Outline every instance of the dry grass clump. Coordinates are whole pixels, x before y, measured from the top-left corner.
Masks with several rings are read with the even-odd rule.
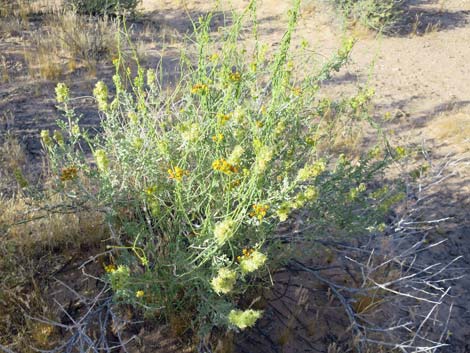
[[[24,167],[27,159],[24,151],[18,140],[12,136],[6,135],[3,142],[0,146],[0,197],[7,193],[9,194],[14,193],[18,186],[27,184],[27,180],[24,176]]]
[[[9,37],[7,36],[17,37],[21,31],[27,30],[29,27],[29,22],[26,20],[24,20],[20,17],[0,17],[0,36],[3,37]]]
[[[0,216],[0,229],[3,229],[5,237],[11,242],[31,251],[38,252],[49,249],[68,248],[83,244],[96,242],[102,239],[104,231],[102,224],[104,218],[97,212],[81,212],[67,213],[63,211],[59,213],[51,213],[50,210],[55,203],[52,198],[48,200],[39,203],[27,198],[0,199],[0,206],[4,211]]]
[[[16,17],[21,19],[25,21],[31,16],[49,13],[58,7],[60,0],[2,0],[0,8],[0,18]]]
[[[440,115],[427,125],[426,129],[430,137],[434,138],[442,142],[453,146],[460,152],[470,152],[470,113],[462,111],[458,111]]]
[[[18,16],[22,17],[25,16],[31,12],[32,5],[32,1],[24,0],[3,0],[0,9],[0,17]]]
[[[58,80],[63,75],[64,67],[61,50],[57,46],[56,40],[50,35],[35,34],[32,40],[32,46],[24,49],[24,56],[28,66],[28,72],[31,77],[37,77],[48,80]]]
[[[31,255],[54,249],[75,247],[83,244],[96,242],[103,238],[104,230],[102,226],[104,219],[98,211],[84,211],[83,204],[81,209],[70,207],[66,209],[56,207],[57,204],[64,204],[48,181],[44,182],[42,191],[32,192],[29,177],[26,172],[27,157],[23,148],[15,137],[8,136],[0,147],[0,208],[0,238],[3,245],[8,244],[21,247],[23,253]]]
[[[50,344],[58,341],[51,336],[54,332],[51,326],[36,322],[28,317],[27,314],[43,317],[52,317],[52,312],[36,279],[37,274],[34,267],[39,264],[26,258],[22,262],[14,261],[13,257],[6,257],[7,253],[6,249],[2,245],[0,252],[3,257],[0,263],[0,269],[5,275],[0,282],[0,345],[9,346],[12,350],[26,353],[33,352],[32,346],[39,348],[51,348]]]
[[[115,36],[118,30],[116,22],[110,18],[104,17],[94,17],[82,16],[70,11],[64,11],[52,19],[51,24],[51,34],[58,38],[62,49],[66,52],[68,61],[75,59],[83,62],[89,65],[99,60],[107,58],[112,52],[116,51],[116,40]]]
[[[117,43],[115,38],[118,28],[114,20],[104,17],[94,17],[82,16],[72,11],[59,10],[48,16],[45,20],[45,30],[37,31],[33,34],[31,41],[32,47],[25,49],[24,55],[29,67],[30,75],[49,80],[57,80],[64,74],[83,66],[90,71],[95,71],[97,63],[101,60],[109,59],[112,53],[116,51]]]
[[[7,62],[5,56],[1,55],[0,56],[0,82],[3,83],[7,83],[10,81],[10,77],[9,75]],[[1,28],[0,31],[1,33]]]
[[[90,249],[100,249],[101,240],[106,236],[102,216],[95,212],[78,212],[73,214],[51,213],[40,210],[42,206],[46,207],[50,200],[44,201],[37,207],[32,206],[31,200],[24,198],[14,198],[12,199],[0,199],[0,209],[4,210],[0,215],[0,271],[3,275],[0,281],[0,345],[6,345],[17,352],[34,352],[33,347],[43,349],[52,348],[63,335],[57,328],[38,319],[47,319],[61,322],[54,304],[50,301],[51,281],[72,259],[85,258]],[[97,252],[102,250],[91,250]]]
[[[28,179],[26,154],[17,139],[7,135],[0,147],[0,274],[0,346],[7,346],[15,352],[33,352],[33,347],[44,349],[51,348],[61,336],[57,329],[46,323],[38,321],[37,318],[58,320],[57,312],[53,310],[53,304],[50,300],[51,282],[52,277],[60,272],[70,260],[78,256],[84,257],[92,249],[101,247],[101,240],[108,236],[103,226],[104,219],[99,212],[92,211],[86,212],[78,210],[70,213],[56,209],[54,205],[59,201],[52,190],[43,190],[42,197],[31,193]]]

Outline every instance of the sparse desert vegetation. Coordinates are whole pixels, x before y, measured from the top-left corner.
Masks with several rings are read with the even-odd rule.
[[[470,92],[464,79],[470,68],[463,56],[470,29],[470,6],[456,0],[430,2],[357,0],[353,1],[251,1],[215,2],[188,1],[4,0],[0,10],[0,352],[303,352],[467,352],[470,329],[468,279],[464,276],[470,263],[469,220],[470,106],[464,95]]]

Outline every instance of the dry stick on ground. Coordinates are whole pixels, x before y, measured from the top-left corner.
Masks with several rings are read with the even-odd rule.
[[[444,346],[453,307],[450,282],[462,279],[462,268],[457,268],[453,265],[463,257],[458,256],[444,263],[432,262],[432,256],[427,258],[428,254],[446,242],[446,239],[428,244],[427,232],[440,223],[448,221],[448,217],[416,221],[417,215],[425,211],[426,203],[438,196],[430,191],[432,187],[440,185],[455,174],[449,168],[467,161],[460,159],[442,163],[427,180],[408,187],[408,196],[413,195],[413,201],[409,202],[403,216],[392,224],[392,234],[387,236],[372,236],[366,244],[357,248],[334,241],[322,240],[321,243],[343,255],[342,259],[355,267],[355,273],[362,277],[361,286],[338,284],[328,278],[327,269],[313,268],[296,260],[291,261],[290,267],[310,274],[317,280],[327,285],[343,307],[355,335],[354,340],[357,352],[365,351],[361,344],[372,344],[399,350],[405,353],[433,353]],[[370,318],[357,307],[358,298],[365,298],[381,310],[376,317],[372,314]],[[308,226],[304,229],[282,235],[281,239],[286,240],[292,237],[292,241],[304,240],[303,232],[312,229]],[[389,243],[386,247],[381,242],[385,240]]]
[[[45,318],[29,317],[30,319],[50,325],[59,328],[67,337],[59,346],[49,350],[38,349],[33,347],[35,351],[43,353],[63,353],[76,352],[80,353],[99,352],[111,352],[115,351],[128,352],[126,346],[137,337],[133,336],[125,340],[122,336],[121,330],[115,330],[114,335],[116,341],[110,341],[109,336],[111,326],[122,327],[135,323],[122,319],[115,311],[116,309],[110,289],[107,285],[104,285],[100,292],[92,298],[88,298],[74,290],[67,285],[59,281],[63,285],[75,295],[77,299],[84,307],[85,311],[80,317],[76,318],[65,309],[58,301],[54,300],[65,317],[70,323],[66,324],[50,320]],[[9,351],[4,351],[7,353],[14,353]]]

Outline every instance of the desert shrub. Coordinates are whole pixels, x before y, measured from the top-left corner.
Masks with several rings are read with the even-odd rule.
[[[116,302],[131,304],[149,316],[180,323],[179,333],[189,329],[203,337],[215,326],[234,329],[243,329],[253,325],[262,313],[261,308],[250,303],[251,294],[258,288],[269,283],[269,272],[290,256],[288,243],[302,239],[308,243],[309,236],[300,230],[282,235],[276,232],[280,223],[290,224],[301,213],[312,237],[331,235],[346,236],[381,227],[386,206],[394,201],[387,190],[373,190],[374,182],[387,163],[387,155],[378,146],[361,156],[336,153],[330,142],[353,125],[368,119],[367,108],[372,92],[366,88],[353,97],[336,101],[320,96],[320,85],[347,61],[354,41],[346,40],[334,56],[318,70],[313,70],[312,65],[296,66],[291,43],[299,11],[299,1],[290,12],[289,26],[277,51],[271,55],[257,38],[255,19],[251,27],[254,31],[255,43],[250,54],[237,41],[256,16],[254,1],[244,14],[233,14],[233,25],[211,35],[211,14],[194,24],[196,55],[181,54],[181,78],[172,90],[160,87],[157,70],[138,67],[134,75],[121,56],[114,60],[115,68],[113,97],[105,82],[98,82],[93,93],[102,115],[102,134],[91,140],[70,107],[70,91],[63,83],[56,87],[57,100],[67,119],[60,124],[61,130],[52,134],[42,131],[42,139],[50,157],[51,169],[57,177],[54,189],[61,191],[73,205],[93,203],[97,211],[105,212],[111,230],[116,261],[106,266],[107,280],[114,291]],[[85,140],[93,151],[94,160],[90,162],[79,147]],[[303,58],[310,52],[305,42],[300,54]]]
[[[140,0],[66,0],[66,4],[71,8],[77,12],[81,14],[96,15],[108,15],[121,13],[125,12],[129,12],[133,13],[136,9],[140,2]]]
[[[401,13],[401,8],[403,4],[403,0],[334,0],[334,3],[346,17],[354,22],[375,30],[388,30],[398,19]]]

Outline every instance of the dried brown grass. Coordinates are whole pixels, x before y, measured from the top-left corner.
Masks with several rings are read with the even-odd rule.
[[[97,18],[79,15],[71,11],[58,10],[44,17],[44,23],[40,30],[33,31],[30,46],[24,48],[24,56],[29,68],[29,74],[33,77],[56,81],[64,75],[84,66],[89,72],[94,72],[98,63],[103,60],[109,60],[117,48],[116,34],[118,30],[117,24],[114,20],[104,17]]]
[[[34,351],[32,347],[43,349],[52,348],[62,337],[55,326],[36,320],[39,318],[60,321],[50,295],[52,276],[74,258],[79,257],[85,258],[89,249],[100,249],[100,243],[106,236],[102,215],[94,212],[78,212],[74,214],[50,214],[33,209],[32,201],[21,197],[9,199],[0,199],[0,233],[0,271],[3,275],[0,281],[0,344],[6,345],[15,351],[28,353]],[[41,203],[48,203],[52,200],[46,200]]]
[[[17,192],[19,184],[23,184],[27,181],[24,175],[24,169],[27,159],[26,155],[23,148],[17,139],[13,135],[6,134],[3,139],[3,141],[0,145],[0,198],[6,194],[13,194]]]
[[[436,119],[432,120],[426,127],[427,134],[431,137],[438,140],[440,142],[453,146],[457,152],[470,152],[470,112],[467,112],[463,111],[455,111],[439,115]]]
[[[0,195],[0,280],[0,344],[9,347],[12,351],[27,353],[36,351],[32,348],[49,349],[61,339],[61,333],[52,325],[36,320],[38,318],[58,320],[50,295],[52,277],[73,258],[86,256],[90,249],[100,249],[102,241],[107,236],[102,215],[94,211],[67,213],[48,213],[47,208],[60,202],[52,190],[43,190],[42,198],[27,196],[29,187],[21,183],[30,177],[25,173],[27,160],[25,152],[18,140],[8,135],[0,147],[0,187],[7,192]]]

